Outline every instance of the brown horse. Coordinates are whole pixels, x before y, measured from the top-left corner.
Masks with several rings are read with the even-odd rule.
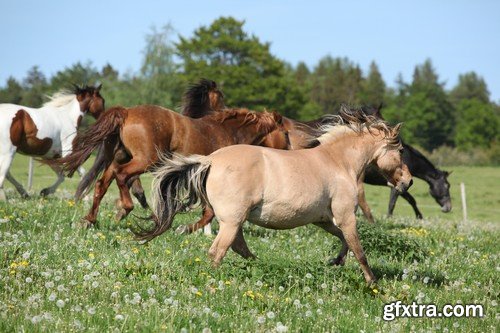
[[[282,149],[287,147],[286,134],[281,125],[282,117],[276,113],[258,113],[243,109],[235,109],[222,112],[214,112],[199,119],[193,119],[158,106],[143,105],[131,108],[115,107],[108,110],[87,130],[77,135],[75,147],[70,155],[56,161],[70,177],[93,151],[102,145],[104,160],[99,166],[94,179],[103,170],[102,177],[96,182],[92,208],[84,219],[85,226],[95,226],[99,205],[111,182],[115,179],[119,188],[122,210],[119,217],[125,217],[134,208],[127,183],[147,171],[158,161],[158,152],[163,153],[194,154],[207,155],[221,147],[242,143],[260,145],[268,135],[281,137]]]
[[[38,109],[14,104],[0,104],[0,200],[6,200],[3,188],[4,179],[10,180],[22,197],[28,197],[26,190],[13,177],[9,172],[10,165],[16,152],[31,156],[35,156],[44,160],[49,160],[69,154],[73,146],[73,140],[84,115],[89,114],[96,118],[103,112],[105,102],[100,93],[101,86],[95,87],[90,86],[80,87],[76,86],[73,92],[60,92],[51,97],[51,100]],[[58,186],[65,178],[58,167],[54,165],[53,170],[57,173],[58,179],[52,186],[42,190],[40,194],[44,196],[54,192]]]
[[[153,184],[153,209],[156,223],[151,229],[136,233],[139,239],[149,241],[169,229],[176,214],[200,200],[204,205],[212,208],[220,223],[220,230],[208,252],[215,266],[219,265],[230,247],[244,258],[253,257],[244,239],[242,227],[246,220],[263,227],[275,229],[288,229],[313,224],[338,237],[342,242],[342,249],[333,263],[343,265],[349,248],[360,264],[368,284],[376,280],[369,266],[358,237],[354,212],[357,201],[357,182],[368,165],[375,165],[398,191],[405,191],[411,184],[411,175],[402,160],[398,126],[391,128],[384,122],[360,113],[352,113],[346,109],[342,109],[337,125],[323,128],[324,134],[314,141],[314,148],[301,150],[287,151],[242,145],[237,145],[221,149],[208,156],[163,156],[160,166],[156,169]]]

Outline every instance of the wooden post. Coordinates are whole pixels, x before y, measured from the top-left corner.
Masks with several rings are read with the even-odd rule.
[[[461,195],[462,206],[463,214],[463,222],[467,222],[467,213],[466,196],[465,185],[464,183],[460,183]]]
[[[27,190],[30,191],[31,191],[32,187],[33,171],[34,169],[34,162],[33,157],[30,157],[29,160],[29,168],[28,173]]]

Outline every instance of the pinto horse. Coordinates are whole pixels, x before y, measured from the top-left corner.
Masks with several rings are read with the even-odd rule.
[[[96,224],[99,205],[111,182],[115,179],[119,189],[122,208],[119,217],[126,217],[134,207],[127,184],[152,167],[158,160],[158,153],[198,154],[207,155],[222,147],[242,143],[259,145],[268,135],[280,137],[285,149],[287,145],[286,135],[281,124],[281,115],[274,113],[258,113],[243,109],[238,109],[212,113],[199,119],[190,118],[159,106],[143,105],[130,108],[116,107],[109,109],[87,130],[77,135],[74,148],[71,154],[56,161],[70,177],[80,165],[85,162],[93,151],[102,146],[104,159],[98,166],[95,178],[102,172],[102,176],[95,185],[93,204],[89,212],[83,220],[84,224],[88,227]]]
[[[51,100],[38,109],[12,104],[0,104],[0,200],[7,200],[3,187],[5,179],[10,181],[24,198],[29,196],[20,183],[13,178],[9,171],[11,163],[16,152],[27,155],[39,157],[44,160],[48,160],[67,155],[71,152],[74,139],[83,116],[88,113],[97,119],[103,111],[105,102],[100,93],[101,84],[97,87],[87,86],[81,88],[75,86],[73,93],[61,92],[52,96]],[[51,186],[42,190],[40,194],[44,196],[54,192],[59,185],[65,179],[58,166],[51,166],[58,176],[57,181]]]
[[[337,125],[324,128],[324,134],[313,142],[314,148],[289,151],[242,145],[223,148],[207,156],[192,156],[188,157],[164,155],[154,175],[153,194],[154,227],[136,232],[137,238],[148,241],[169,229],[176,214],[199,201],[213,209],[220,225],[219,232],[208,252],[215,266],[220,264],[229,247],[245,258],[253,257],[244,239],[242,227],[246,220],[263,227],[274,229],[290,229],[311,223],[340,238],[342,242],[342,249],[333,263],[343,265],[348,249],[352,250],[362,269],[367,283],[375,282],[375,277],[370,268],[360,243],[356,227],[355,207],[357,202],[357,183],[368,164],[376,165],[397,190],[404,191],[411,185],[411,176],[403,162],[400,152],[399,125],[391,129],[384,121],[342,108]]]

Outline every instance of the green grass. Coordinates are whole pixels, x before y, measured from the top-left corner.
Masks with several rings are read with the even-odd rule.
[[[259,257],[255,261],[246,261],[230,251],[220,268],[212,269],[205,255],[213,238],[200,234],[180,236],[170,231],[145,246],[137,245],[128,229],[136,221],[133,216],[119,223],[113,221],[116,186],[112,186],[99,215],[100,229],[85,231],[74,226],[89,209],[89,202],[74,203],[70,198],[78,182],[77,178],[65,182],[55,196],[45,199],[36,197],[23,201],[7,186],[9,202],[0,204],[0,332],[23,331],[182,331],[200,332],[206,330],[226,332],[281,331],[285,325],[289,332],[359,331],[422,331],[495,332],[498,325],[499,223],[500,195],[498,189],[500,168],[453,168],[451,179],[454,210],[448,214],[441,213],[438,206],[427,193],[427,184],[417,180],[412,191],[426,219],[417,222],[409,205],[400,198],[394,218],[384,218],[389,192],[387,188],[368,187],[367,197],[378,221],[377,225],[369,226],[360,218],[359,229],[370,264],[379,280],[375,290],[366,287],[359,265],[351,255],[345,267],[330,267],[324,263],[339,250],[339,241],[315,227],[307,227],[286,231],[272,231],[249,225],[245,225],[245,234],[251,250]],[[384,304],[396,300],[435,304],[478,303],[485,306],[485,318],[397,319],[388,323],[381,319]],[[36,167],[33,190],[38,191],[55,180],[48,167]],[[470,222],[462,223],[458,185],[461,181],[466,183]],[[25,183],[27,173],[26,158],[15,159],[13,174]],[[177,216],[174,227],[194,220],[198,216],[196,212]],[[134,212],[140,216],[148,215],[146,210],[138,209]]]

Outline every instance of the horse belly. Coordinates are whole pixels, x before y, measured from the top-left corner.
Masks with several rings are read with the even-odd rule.
[[[298,227],[313,223],[329,221],[332,219],[332,215],[330,207],[330,201],[326,197],[325,200],[307,203],[308,204],[293,202],[277,202],[260,205],[251,210],[249,214],[248,219],[250,222],[263,227],[273,229],[289,229]]]

